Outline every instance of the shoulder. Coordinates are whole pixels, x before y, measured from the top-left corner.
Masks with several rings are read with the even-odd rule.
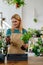
[[[11,29],[7,29],[7,31],[11,31]]]
[[[8,37],[11,33],[11,29],[7,29],[6,34]]]
[[[23,33],[27,33],[27,30],[23,28]]]

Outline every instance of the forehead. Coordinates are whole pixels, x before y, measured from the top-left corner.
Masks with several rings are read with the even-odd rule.
[[[14,18],[13,18],[10,20],[18,20]]]

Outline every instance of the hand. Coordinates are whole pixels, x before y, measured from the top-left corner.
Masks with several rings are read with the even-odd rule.
[[[7,36],[6,38],[6,42],[9,42],[10,40],[10,36]]]
[[[21,49],[24,50],[26,50],[24,46],[22,45]]]
[[[28,44],[24,44],[24,47],[27,48],[28,48]]]

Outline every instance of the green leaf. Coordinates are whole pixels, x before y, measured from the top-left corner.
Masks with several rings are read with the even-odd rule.
[[[42,52],[43,54],[43,47],[41,47],[40,52]]]
[[[38,42],[37,42],[40,46],[42,43],[42,39],[40,38],[38,38]]]

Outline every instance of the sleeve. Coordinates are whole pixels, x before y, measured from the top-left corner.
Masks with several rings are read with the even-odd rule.
[[[23,34],[28,32],[27,31],[26,29],[23,29]]]
[[[10,36],[11,34],[11,30],[9,28],[6,33],[6,36]]]

